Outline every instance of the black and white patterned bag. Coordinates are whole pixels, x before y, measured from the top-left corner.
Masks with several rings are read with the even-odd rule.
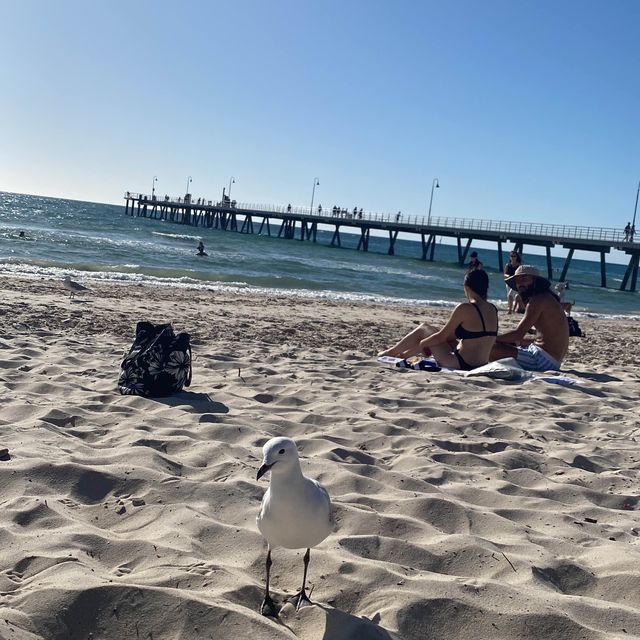
[[[189,334],[184,332],[175,335],[170,324],[154,325],[148,322],[138,322],[136,329],[136,338],[122,362],[118,384],[121,394],[154,397],[166,396],[180,391],[186,386],[190,385],[192,376],[190,338]]]

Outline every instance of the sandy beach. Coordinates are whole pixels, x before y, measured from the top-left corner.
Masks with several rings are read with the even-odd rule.
[[[538,380],[515,384],[486,378],[393,369],[377,362],[374,355],[421,320],[442,321],[449,310],[389,307],[134,286],[92,285],[89,295],[70,300],[60,281],[4,280],[0,336],[0,448],[9,450],[0,460],[0,636],[1,640],[150,639],[454,640],[463,638],[589,640],[640,637],[640,377],[637,354],[640,323],[633,319],[579,319],[588,338],[573,339],[562,373],[579,382],[569,387]],[[325,485],[333,500],[336,531],[312,551],[308,582],[315,605],[299,610],[285,605],[278,622],[260,615],[266,546],[254,522],[269,476],[256,481],[263,443],[277,434],[296,439],[304,472]],[[166,399],[120,396],[116,386],[120,362],[139,320],[169,323],[192,334],[193,382],[188,390]],[[273,596],[280,601],[300,588],[303,551],[274,550],[272,576]],[[502,328],[515,324],[516,318],[501,315]]]

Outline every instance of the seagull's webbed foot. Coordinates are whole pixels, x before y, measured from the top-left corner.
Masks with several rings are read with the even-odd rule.
[[[287,603],[288,602],[295,606],[297,612],[303,606],[310,606],[313,604],[307,595],[306,590],[302,588],[302,590],[290,598],[287,599]]]
[[[260,610],[261,615],[266,616],[277,618],[278,616],[278,610],[275,603],[268,594],[263,600],[261,605]]]

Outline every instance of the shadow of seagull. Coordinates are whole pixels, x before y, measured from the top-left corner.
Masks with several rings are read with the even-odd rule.
[[[313,637],[324,640],[401,640],[398,636],[379,626],[379,613],[372,619],[355,616],[336,608],[316,603],[311,606],[304,607],[296,614],[294,607],[290,605],[283,607],[280,612],[280,622],[302,640]],[[318,635],[318,630],[324,626],[323,636]]]

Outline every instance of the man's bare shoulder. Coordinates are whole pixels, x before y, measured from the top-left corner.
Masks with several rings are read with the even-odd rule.
[[[545,306],[559,306],[559,302],[557,298],[552,294],[548,291],[547,291],[534,295],[529,299],[527,305],[530,306],[539,308]]]

